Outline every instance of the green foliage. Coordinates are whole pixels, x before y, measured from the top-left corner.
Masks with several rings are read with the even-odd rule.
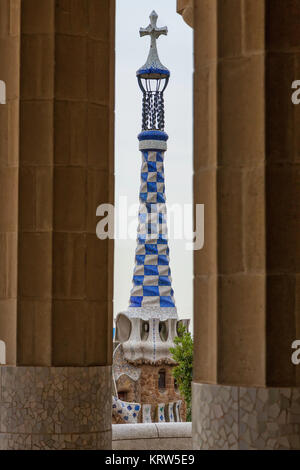
[[[193,340],[190,332],[188,332],[185,326],[180,326],[178,332],[178,336],[174,338],[175,347],[169,349],[178,366],[174,367],[172,372],[181,393],[185,400],[187,408],[187,421],[191,421],[192,391],[193,362]]]

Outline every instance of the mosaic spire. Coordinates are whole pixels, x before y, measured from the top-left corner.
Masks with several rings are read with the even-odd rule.
[[[141,28],[140,36],[149,35],[151,39],[150,52],[146,64],[137,71],[138,82],[143,94],[143,106],[142,131],[139,135],[139,148],[142,154],[139,218],[133,282],[128,313],[133,316],[138,316],[145,319],[156,317],[162,320],[169,318],[177,318],[170,268],[169,264],[170,260],[167,234],[164,157],[167,146],[168,135],[164,131],[164,103],[163,94],[169,81],[170,71],[161,64],[158,55],[156,41],[161,34],[167,35],[167,27],[157,28],[157,14],[153,11],[150,16],[150,25],[146,28]]]

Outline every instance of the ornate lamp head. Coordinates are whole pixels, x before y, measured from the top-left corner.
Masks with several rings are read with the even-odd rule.
[[[148,27],[144,28],[140,28],[140,37],[149,35],[151,39],[150,51],[146,62],[137,72],[138,83],[143,93],[143,108],[142,131],[164,131],[164,102],[163,93],[167,87],[170,75],[170,71],[160,62],[157,49],[157,39],[162,35],[168,35],[168,27],[158,28],[157,25],[158,14],[153,10],[150,16],[150,23]]]

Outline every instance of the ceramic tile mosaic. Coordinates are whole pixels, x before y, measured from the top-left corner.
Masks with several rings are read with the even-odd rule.
[[[139,216],[138,237],[137,235],[138,244],[136,249],[134,275],[133,276],[133,286],[130,298],[130,307],[137,308],[141,307],[170,308],[175,309],[174,293],[172,287],[172,282],[169,261],[170,263],[167,235],[165,188],[164,179],[164,168],[163,164],[164,156],[164,152],[143,150],[142,155],[142,161]]]
[[[181,415],[180,411],[181,411],[182,402],[183,401],[179,400],[174,403],[174,409],[175,421],[177,422],[181,422]]]
[[[137,381],[139,379],[141,372],[140,368],[134,366],[128,363],[124,357],[123,347],[120,343],[116,348],[113,355],[113,375],[116,382],[122,374],[126,375],[132,379],[133,381]]]
[[[132,424],[136,424],[138,421],[138,417],[141,409],[141,405],[138,403],[133,403],[125,402],[113,396],[112,399],[112,404],[113,414],[115,414],[122,419],[123,419],[124,423]]]
[[[77,449],[96,449],[109,448],[110,444],[107,437],[111,430],[111,409],[107,405],[111,400],[111,367],[19,367],[1,366],[0,434],[0,449],[11,448],[28,449],[33,448],[54,449],[68,448]]]
[[[163,403],[161,403],[157,405],[157,422],[165,422],[165,404]]]
[[[220,449],[269,450],[300,449],[300,388],[253,388],[210,385],[193,383],[193,449]]]
[[[169,402],[167,406],[168,414],[168,422],[175,422],[174,411],[174,404],[172,401],[170,404]]]
[[[151,413],[151,404],[146,404],[142,405],[142,422],[145,423],[150,423],[152,422]]]

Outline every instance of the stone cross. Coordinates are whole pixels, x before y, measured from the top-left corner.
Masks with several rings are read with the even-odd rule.
[[[167,36],[168,32],[168,28],[166,26],[161,28],[157,28],[157,21],[158,17],[157,13],[153,10],[150,16],[150,23],[148,27],[144,28],[140,28],[140,37],[148,35],[151,36],[151,40],[154,40],[156,44],[156,39],[158,39],[162,34]]]
[[[140,28],[140,37],[149,35],[151,38],[151,43],[149,55],[146,63],[144,67],[146,68],[155,67],[164,69],[165,68],[161,63],[158,56],[157,45],[157,39],[162,35],[168,35],[168,29],[166,26],[161,28],[157,27],[157,22],[158,16],[156,12],[152,11],[150,18],[150,23],[148,27],[144,28]]]

